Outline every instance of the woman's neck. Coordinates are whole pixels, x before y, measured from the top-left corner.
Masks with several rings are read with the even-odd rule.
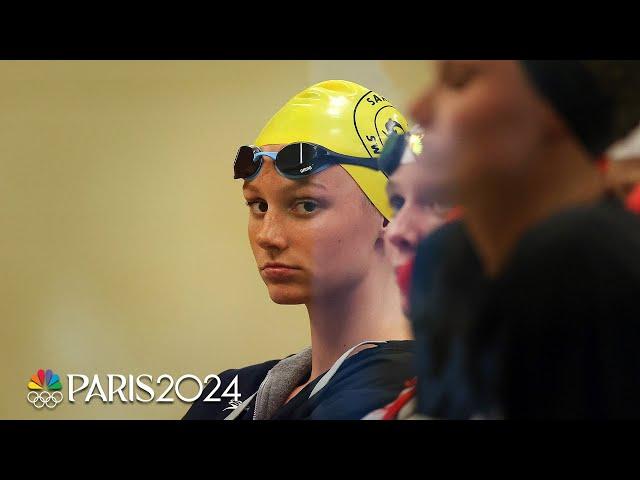
[[[543,220],[565,209],[596,200],[604,191],[604,181],[595,164],[578,151],[570,149],[557,149],[554,155],[549,155],[537,164],[524,176],[520,177],[522,181],[500,186],[496,185],[476,193],[475,198],[465,206],[465,221],[472,239],[484,264],[486,273],[490,276],[496,276],[504,267],[517,243],[525,232]]]
[[[412,338],[410,325],[402,313],[400,293],[390,267],[378,265],[371,268],[366,277],[358,284],[350,288],[324,296],[307,305],[310,319],[312,354],[312,371],[309,381],[312,381],[331,367],[340,356],[349,348],[365,340],[403,340]]]

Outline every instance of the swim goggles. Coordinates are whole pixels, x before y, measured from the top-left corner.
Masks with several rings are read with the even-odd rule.
[[[251,180],[257,176],[261,169],[264,157],[271,158],[278,173],[283,176],[290,179],[301,179],[322,171],[332,165],[338,164],[357,165],[379,171],[377,158],[364,158],[348,156],[334,152],[317,144],[306,142],[299,142],[287,145],[277,152],[262,152],[259,147],[251,145],[241,146],[238,150],[234,164],[234,179]]]

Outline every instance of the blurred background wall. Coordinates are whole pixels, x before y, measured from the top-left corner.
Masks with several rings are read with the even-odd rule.
[[[105,404],[95,400],[90,403],[62,404],[53,410],[37,410],[25,400],[28,379],[40,368],[49,368],[61,375],[65,394],[67,373],[100,374],[114,373],[180,376],[188,372],[203,378],[208,374],[288,355],[309,344],[306,312],[303,306],[279,306],[272,303],[256,270],[246,234],[247,211],[238,182],[233,180],[231,167],[237,146],[253,141],[263,124],[288,98],[312,83],[335,77],[361,83],[387,97],[401,110],[405,110],[411,96],[431,78],[431,64],[421,61],[6,61],[0,63],[0,327],[3,342],[1,372],[5,392],[0,398],[0,418],[180,418],[189,406],[176,400],[173,404]],[[196,390],[184,384],[185,394]]]

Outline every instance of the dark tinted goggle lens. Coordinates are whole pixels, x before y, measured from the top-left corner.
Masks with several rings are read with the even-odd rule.
[[[278,152],[276,162],[277,167],[283,174],[295,176],[314,174],[314,169],[318,166],[316,161],[317,147],[314,145],[306,143],[297,143],[288,145]]]
[[[254,148],[247,146],[241,146],[238,151],[236,157],[234,164],[234,179],[242,179],[250,177],[256,173],[261,163],[261,159],[254,161]]]
[[[389,178],[397,168],[401,160],[406,144],[405,135],[401,135],[394,133],[388,137],[378,160],[380,168]]]

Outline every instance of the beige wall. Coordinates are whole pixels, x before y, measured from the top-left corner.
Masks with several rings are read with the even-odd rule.
[[[246,235],[247,212],[238,183],[232,180],[231,166],[237,145],[252,141],[266,120],[291,96],[311,83],[330,78],[346,78],[382,92],[402,110],[413,92],[429,79],[428,63],[421,61],[204,61],[198,62],[68,61],[62,62],[0,62],[0,313],[3,348],[1,371],[4,393],[0,398],[0,418],[179,418],[189,406],[179,402],[172,404],[62,404],[52,411],[36,411],[25,399],[29,377],[39,368],[50,368],[61,375],[65,390],[67,373],[169,374],[176,377],[185,373],[205,375],[293,353],[308,343],[308,326],[304,307],[272,305],[256,270]]]

